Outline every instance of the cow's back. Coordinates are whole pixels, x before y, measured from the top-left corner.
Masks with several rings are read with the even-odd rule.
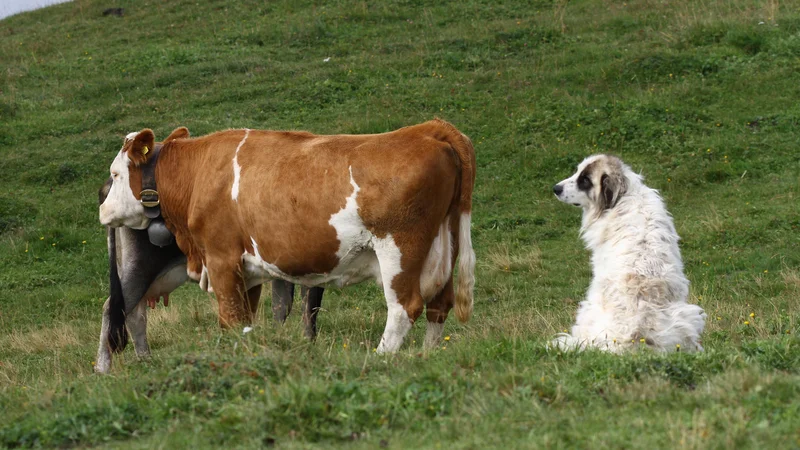
[[[241,234],[259,243],[264,260],[279,261],[291,273],[327,273],[337,265],[341,231],[332,226],[331,219],[347,207],[348,198],[354,197],[363,226],[375,235],[382,236],[416,224],[431,214],[439,216],[435,223],[441,223],[453,196],[458,169],[448,145],[427,134],[408,128],[385,134],[320,136],[279,132],[252,131],[239,149],[237,161],[241,168],[237,199],[220,198],[222,189],[207,198],[229,203],[231,218],[226,227],[235,221]],[[302,261],[290,262],[297,253],[303,253]],[[244,241],[245,249],[252,253],[251,242]]]

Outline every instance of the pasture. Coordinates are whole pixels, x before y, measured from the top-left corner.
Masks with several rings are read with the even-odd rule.
[[[544,0],[525,2],[400,0],[391,2],[332,1],[320,6],[307,1],[76,1],[0,20],[0,448],[61,447],[138,448],[333,448],[800,448],[800,147],[800,12],[796,3],[773,0],[580,1]],[[267,291],[254,332],[219,329],[213,298],[189,283],[148,316],[152,360],[139,362],[131,347],[116,358],[110,376],[96,376],[92,367],[108,285],[105,229],[97,222],[97,192],[127,132],[151,127],[159,138],[184,125],[196,136],[226,128],[303,129],[318,133],[377,133],[435,118],[446,119],[472,138],[478,158],[472,233],[477,259],[474,319],[464,325],[449,317],[442,348],[423,353],[424,320],[417,323],[397,355],[375,355],[387,312],[381,289],[372,284],[326,291],[314,344],[303,338],[298,302],[285,327],[273,325]],[[597,151],[617,154],[660,190],[675,221],[693,301],[708,312],[703,353],[658,355],[645,351],[623,356],[599,353],[563,354],[544,347],[554,334],[568,328],[591,278],[588,253],[578,238],[580,211],[553,198],[552,185],[571,174],[582,158]],[[109,6],[125,7],[123,17],[101,14]]]

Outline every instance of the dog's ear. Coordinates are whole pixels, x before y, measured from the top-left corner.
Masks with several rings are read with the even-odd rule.
[[[603,174],[601,178],[601,210],[611,209],[616,205],[619,199],[627,190],[627,182],[622,173],[613,173],[611,174]]]

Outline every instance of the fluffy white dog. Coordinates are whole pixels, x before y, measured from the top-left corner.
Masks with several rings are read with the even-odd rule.
[[[706,315],[698,305],[687,303],[689,282],[684,275],[676,230],[658,192],[644,185],[642,177],[634,172],[618,158],[606,155],[594,155],[581,162],[575,174],[554,186],[554,193],[560,201],[583,208],[581,236],[592,253],[593,278],[585,300],[580,303],[575,324],[570,334],[560,334],[552,344],[560,349],[580,349],[594,347],[613,352],[620,352],[638,346],[648,346],[659,351],[702,351],[700,336],[704,328]]]

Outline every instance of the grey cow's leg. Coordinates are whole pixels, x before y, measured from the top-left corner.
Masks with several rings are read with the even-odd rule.
[[[150,354],[150,350],[146,335],[147,325],[147,300],[141,300],[131,313],[126,316],[126,326],[132,338],[137,356],[141,358],[149,358]]]
[[[126,326],[129,332],[132,336],[137,356],[145,358],[150,356],[150,351],[146,336],[146,326],[147,322],[146,317],[147,312],[146,301],[141,301],[136,307],[132,313],[126,317]],[[109,309],[110,297],[103,305],[102,323],[99,344],[94,369],[96,373],[108,373],[111,367],[112,361],[112,354],[108,342],[109,326],[110,322],[109,313]]]
[[[272,307],[274,320],[279,323],[284,323],[290,312],[291,312],[294,294],[294,286],[292,283],[282,280],[276,280],[271,281],[272,289]]]
[[[301,295],[303,306],[303,312],[304,332],[307,338],[314,340],[317,333],[316,323],[317,317],[321,304],[324,289],[319,287],[308,288],[301,285]],[[291,311],[293,303],[294,293],[294,284],[283,280],[272,280],[272,307],[275,321],[279,323],[284,323]]]
[[[112,358],[111,351],[108,342],[110,320],[109,316],[110,296],[103,305],[102,322],[99,345],[94,368],[95,372],[100,373],[106,373],[110,370]]]
[[[313,341],[316,337],[317,332],[316,323],[317,315],[321,306],[321,303],[324,289],[319,287],[309,288],[302,286],[301,289],[301,296],[303,300],[303,313],[304,331],[307,338]]]

